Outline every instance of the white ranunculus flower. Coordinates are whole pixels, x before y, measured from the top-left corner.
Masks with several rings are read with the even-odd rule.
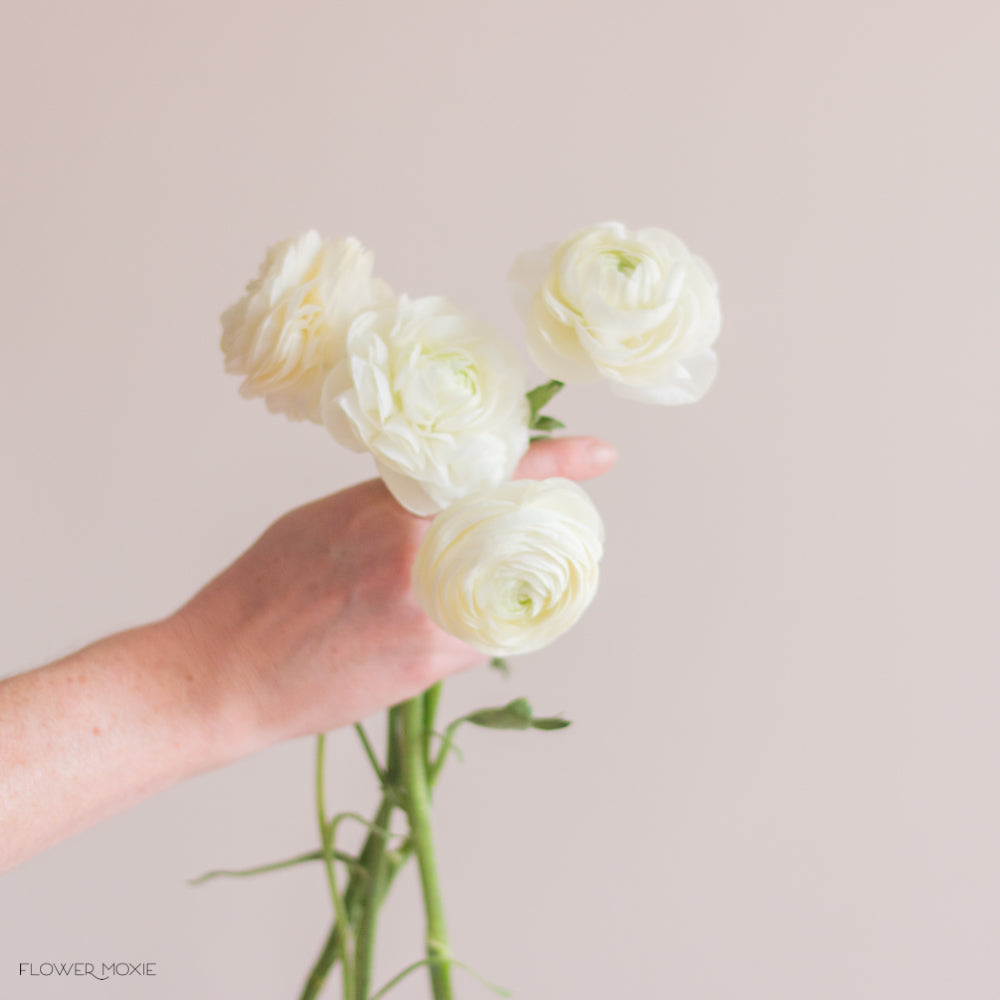
[[[486,323],[462,312],[445,297],[412,299],[402,296],[396,301],[358,316],[347,333],[346,358],[330,374],[323,388],[322,420],[335,439],[357,451],[371,451],[384,482],[403,506],[420,515],[432,514],[473,491],[495,485],[509,478],[528,445],[528,412],[525,373],[512,347]]]
[[[430,618],[444,630],[487,655],[500,656],[534,651],[550,643],[575,623],[596,594],[604,537],[602,520],[586,492],[573,481],[556,478],[540,481],[515,481],[471,495],[453,504],[433,521],[420,546],[411,575],[416,598]]]
[[[716,374],[717,358],[711,346],[720,332],[721,317],[716,280],[708,264],[690,252],[678,238],[665,230],[653,228],[630,232],[621,223],[611,222],[581,230],[563,242],[517,257],[508,279],[515,305],[527,325],[528,349],[536,363],[549,377],[568,383],[585,383],[605,377],[619,395],[647,403],[676,404],[697,401],[708,389]]]
[[[309,419],[319,423],[322,385],[331,369],[344,357],[346,334],[351,322],[361,312],[393,298],[386,283],[372,277],[373,255],[354,236],[331,242],[312,230],[297,238],[285,240],[269,248],[257,277],[248,284],[244,297],[222,314],[222,347],[227,371],[246,376],[239,390],[246,397],[262,396],[272,412],[283,413],[292,419]]]

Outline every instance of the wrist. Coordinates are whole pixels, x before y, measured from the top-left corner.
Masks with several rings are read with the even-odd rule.
[[[193,765],[199,773],[223,766],[263,749],[272,742],[262,738],[248,676],[240,672],[230,651],[209,640],[206,632],[183,610],[145,627],[152,645],[163,658],[173,680],[175,698],[194,753]]]

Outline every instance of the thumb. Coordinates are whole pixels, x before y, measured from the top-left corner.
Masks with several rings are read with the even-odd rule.
[[[533,443],[515,471],[514,478],[544,479],[554,477],[561,477],[577,480],[587,479],[603,474],[611,468],[617,457],[615,449],[609,444],[600,439],[591,437],[563,437],[543,440]]]

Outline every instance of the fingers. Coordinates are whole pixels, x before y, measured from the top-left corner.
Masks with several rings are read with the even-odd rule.
[[[588,479],[605,473],[612,467],[617,457],[615,449],[601,439],[590,437],[564,437],[535,442],[524,456],[515,473],[515,478],[544,479],[554,477],[561,477],[577,480]]]

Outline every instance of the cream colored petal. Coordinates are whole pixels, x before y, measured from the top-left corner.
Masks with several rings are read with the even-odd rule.
[[[394,497],[401,505],[412,513],[419,516],[427,516],[435,514],[442,509],[442,504],[436,501],[419,482],[398,472],[386,465],[376,460],[376,464],[379,474]]]
[[[550,378],[559,380],[569,384],[585,384],[599,380],[599,374],[582,346],[575,330],[562,323],[539,302],[533,314],[533,320],[526,330],[526,342],[529,353],[536,365]]]
[[[718,364],[715,351],[706,350],[675,363],[656,384],[642,385],[611,381],[611,387],[615,393],[630,400],[661,405],[681,405],[696,402],[701,399],[711,386],[716,376]]]
[[[357,433],[355,425],[350,419],[343,405],[344,398],[353,391],[349,364],[345,360],[327,375],[322,387],[320,411],[321,421],[334,440],[353,451],[362,452],[367,450]]]
[[[509,270],[507,278],[509,291],[515,310],[524,323],[530,322],[533,299],[546,280],[558,244],[552,243],[537,250],[525,252],[516,257]]]
[[[571,627],[591,602],[596,591],[603,530],[598,513],[582,488],[567,480],[507,482],[491,490],[482,490],[454,503],[434,520],[422,543],[413,568],[413,587],[419,603],[442,628],[489,655],[506,655],[540,649]]]

